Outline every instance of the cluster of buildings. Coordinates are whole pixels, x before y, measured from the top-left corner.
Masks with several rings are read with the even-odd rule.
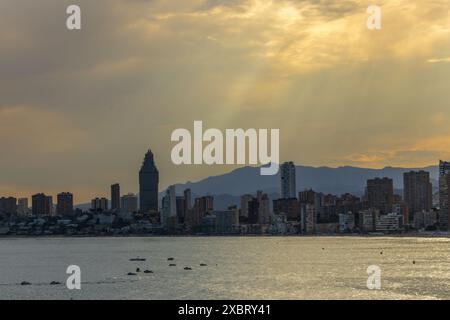
[[[280,166],[280,198],[271,200],[264,191],[257,191],[253,194],[245,194],[240,197],[240,203],[230,204],[226,210],[217,210],[214,206],[214,197],[210,195],[194,196],[189,188],[178,193],[175,186],[168,187],[160,202],[158,196],[159,174],[150,149],[145,156],[139,174],[139,195],[129,193],[121,196],[120,184],[111,185],[111,198],[93,198],[89,211],[74,208],[74,195],[68,192],[58,193],[56,207],[51,196],[40,193],[32,196],[31,209],[26,198],[0,198],[0,234],[67,234],[71,235],[150,234],[220,234],[325,234],[348,233],[393,233],[413,231],[449,231],[449,222],[450,162],[439,161],[439,207],[433,207],[433,195],[429,172],[421,171],[405,172],[403,176],[403,195],[395,195],[393,180],[387,177],[368,179],[363,197],[359,197],[348,193],[340,196],[318,192],[310,189],[297,192],[296,183],[296,169],[294,163],[286,162]]]

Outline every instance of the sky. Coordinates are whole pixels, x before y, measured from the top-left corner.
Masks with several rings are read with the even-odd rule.
[[[160,188],[227,172],[236,167],[228,165],[175,166],[169,157],[174,144],[170,139],[172,131],[178,128],[193,130],[193,121],[202,120],[205,128],[272,128],[280,130],[280,159],[304,165],[333,167],[345,165],[375,168],[387,166],[418,167],[438,164],[438,159],[450,159],[450,5],[448,0],[376,0],[382,11],[382,30],[370,30],[366,27],[368,0],[95,0],[1,0],[0,5],[0,194],[27,198],[38,191],[53,194],[64,191],[73,191],[77,204],[98,196],[108,196],[110,184],[119,182],[123,193],[138,191],[138,171],[147,149],[152,148],[160,174]],[[80,5],[82,29],[69,31],[66,27],[66,7],[72,4]]]

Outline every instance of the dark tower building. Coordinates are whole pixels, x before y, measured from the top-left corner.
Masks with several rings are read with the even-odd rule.
[[[149,150],[146,154],[141,168],[139,174],[140,196],[140,209],[142,212],[157,211],[158,209],[158,195],[159,173],[155,165],[153,153]]]
[[[450,221],[449,217],[450,213],[449,199],[450,191],[449,183],[450,185],[450,162],[440,161],[439,166],[439,203],[440,207],[439,212],[439,224],[441,230],[449,230],[449,225]]]
[[[432,206],[432,185],[430,181],[430,176],[429,172],[421,171],[415,172],[414,170],[409,172],[405,172],[403,176],[404,182],[404,200],[408,206],[409,212],[409,221],[413,221],[414,215],[415,213],[425,211],[430,211]]]
[[[60,216],[68,216],[72,215],[74,211],[73,206],[73,194],[65,192],[57,194],[57,214]]]
[[[378,209],[384,214],[391,213],[393,208],[393,200],[394,196],[393,191],[393,180],[388,178],[376,178],[367,180],[367,192],[368,200],[370,208]]]
[[[32,198],[32,211],[33,215],[51,215],[53,205],[52,196],[47,196],[42,193],[38,193],[40,194],[33,195]]]
[[[111,210],[119,210],[120,208],[120,197],[121,199],[120,192],[120,185],[118,184],[115,184],[111,185]]]

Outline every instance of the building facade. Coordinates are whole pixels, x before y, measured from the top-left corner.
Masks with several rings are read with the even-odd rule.
[[[95,212],[104,212],[108,210],[108,199],[104,198],[105,197],[99,198],[98,197],[91,200],[91,210]]]
[[[280,167],[281,198],[286,199],[292,198],[296,198],[297,197],[296,190],[296,170],[295,166],[293,162],[284,162]]]
[[[73,215],[74,211],[73,204],[73,194],[68,192],[62,192],[64,193],[59,193],[57,196],[57,215],[62,216],[69,216]]]
[[[118,183],[111,185],[111,210],[116,210],[116,211],[120,210],[121,203],[120,186]]]
[[[158,196],[159,174],[155,164],[153,154],[150,149],[146,154],[142,165],[139,173],[140,199],[140,210],[145,213],[151,211],[158,211]]]
[[[120,210],[125,213],[134,213],[138,211],[138,196],[132,193],[129,193],[121,197],[121,199]]]
[[[450,162],[440,161],[439,166],[439,226],[441,230],[449,230],[449,221],[450,221],[449,217],[450,213],[449,201],[449,197],[450,187],[449,189],[450,181]]]
[[[416,212],[427,211],[431,210],[432,204],[432,185],[430,179],[430,173],[422,170],[417,172],[415,171],[405,172],[403,176],[403,181],[404,185],[403,189],[404,195],[404,200],[408,206],[409,215],[408,216],[408,221],[413,221],[414,215]]]
[[[36,216],[37,215],[51,215],[52,213],[53,207],[53,203],[52,196],[47,196],[43,193],[39,193],[32,196],[32,214]]]
[[[370,208],[374,208],[379,210],[383,213],[392,213],[394,195],[393,186],[393,180],[385,177],[386,178],[379,178],[371,179],[367,180],[367,194],[369,206]]]
[[[16,215],[17,213],[17,199],[13,197],[3,197],[1,198],[0,199],[0,215]]]

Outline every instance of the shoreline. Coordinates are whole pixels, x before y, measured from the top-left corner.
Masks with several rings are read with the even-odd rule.
[[[262,237],[267,238],[450,238],[450,232],[443,233],[417,233],[395,234],[319,234],[301,235],[297,234],[289,235],[252,234],[242,235],[150,235],[135,234],[125,235],[84,235],[76,236],[54,235],[42,235],[36,236],[18,235],[4,235],[0,236],[0,240],[15,239],[67,239],[100,238],[104,239],[109,238],[185,238],[258,238]]]

